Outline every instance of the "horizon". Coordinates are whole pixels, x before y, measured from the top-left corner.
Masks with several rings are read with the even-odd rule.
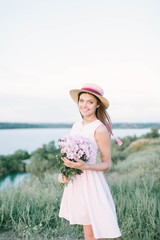
[[[0,124],[2,123],[17,124],[72,124],[75,122],[0,122]],[[112,122],[112,124],[160,124],[160,120],[159,122]]]

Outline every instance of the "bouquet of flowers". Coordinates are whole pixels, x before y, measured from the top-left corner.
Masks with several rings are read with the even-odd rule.
[[[66,176],[68,180],[69,181],[70,181],[72,177],[78,174],[81,174],[82,172],[81,170],[73,168],[70,168],[64,165],[63,163],[64,163],[61,157],[65,157],[71,161],[76,162],[75,160],[78,159],[82,160],[86,162],[91,157],[95,154],[95,150],[94,150],[92,145],[88,139],[78,136],[63,136],[65,137],[61,138],[58,144],[59,144],[61,151],[61,155],[58,159],[58,166],[63,177]],[[61,187],[62,187],[68,184],[66,183],[61,183]]]

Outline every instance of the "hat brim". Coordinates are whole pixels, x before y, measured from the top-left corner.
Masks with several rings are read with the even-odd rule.
[[[86,90],[78,89],[72,89],[74,90],[70,90],[70,92],[69,92],[73,100],[78,104],[78,94],[82,92],[84,92],[89,93],[95,96],[102,102],[106,109],[109,107],[109,101],[107,99],[102,96],[100,96],[100,95]]]

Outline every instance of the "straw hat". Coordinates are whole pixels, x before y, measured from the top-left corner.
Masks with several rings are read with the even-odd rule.
[[[106,109],[109,107],[109,103],[107,99],[103,97],[103,93],[104,93],[103,89],[99,86],[95,84],[90,83],[86,83],[81,89],[76,89],[70,90],[70,94],[73,100],[77,103],[78,103],[78,94],[82,92],[90,93],[91,94],[97,97],[102,102]]]

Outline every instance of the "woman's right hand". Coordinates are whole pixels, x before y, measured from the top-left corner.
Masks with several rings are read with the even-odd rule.
[[[59,174],[58,177],[58,181],[61,183],[67,183],[68,181],[67,177],[66,176],[62,176],[62,174]]]

